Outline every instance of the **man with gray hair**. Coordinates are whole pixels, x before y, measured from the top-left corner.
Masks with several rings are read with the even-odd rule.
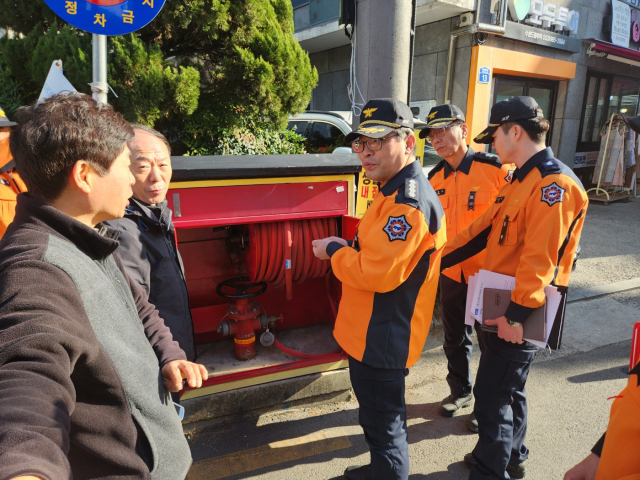
[[[105,224],[120,231],[117,253],[131,279],[146,291],[151,303],[155,305],[168,328],[190,361],[194,361],[196,357],[193,326],[182,261],[177,249],[171,211],[167,206],[166,198],[172,173],[169,143],[161,133],[144,125],[132,124],[135,136],[128,144],[130,155],[130,168],[136,183],[132,186],[133,194],[125,211],[125,217],[105,222]],[[174,394],[174,401],[179,400]]]

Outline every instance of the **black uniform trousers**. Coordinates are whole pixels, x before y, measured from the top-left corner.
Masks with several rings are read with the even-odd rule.
[[[370,448],[371,458],[371,480],[407,480],[409,473],[409,457],[407,435],[406,406],[405,401],[405,377],[408,373],[409,369],[387,369],[371,367],[349,356],[349,370],[351,383],[359,404],[359,422],[364,431],[365,439]]]
[[[536,355],[537,347],[526,341],[522,344],[514,344],[500,339],[497,334],[481,331],[477,333],[485,338],[475,385],[473,391],[475,398],[474,412],[478,422],[479,432],[478,441],[472,453],[477,464],[472,467],[469,480],[509,480],[511,476],[506,471],[507,464],[518,465],[527,459],[529,451],[524,444],[527,426],[527,407],[525,385],[531,365]]]
[[[448,361],[448,373],[446,379],[449,385],[451,394],[457,397],[469,395],[472,391],[473,375],[470,368],[473,346],[471,335],[474,328],[465,324],[465,311],[468,286],[462,277],[461,282],[454,281],[441,273],[440,278],[440,292],[443,326],[445,336],[443,349]],[[479,345],[482,352],[481,336],[478,334]]]

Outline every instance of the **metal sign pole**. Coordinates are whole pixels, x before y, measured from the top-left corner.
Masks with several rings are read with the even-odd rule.
[[[92,90],[93,92],[93,97],[97,102],[107,104],[107,95],[108,91],[107,76],[107,35],[102,35],[92,34],[92,43],[93,47],[92,52],[93,78]]]

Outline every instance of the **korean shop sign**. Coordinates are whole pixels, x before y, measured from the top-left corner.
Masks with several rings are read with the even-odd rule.
[[[580,16],[579,12],[563,7],[559,7],[554,3],[541,0],[509,0],[509,9],[512,20],[522,21],[526,24],[539,28],[552,30],[559,33],[577,34]]]
[[[554,3],[537,0],[509,0],[508,4],[511,16],[514,21],[508,22],[505,26],[506,31],[504,37],[576,53],[580,51],[580,42],[577,38],[567,36],[573,34],[577,34],[579,22],[579,12],[571,10],[565,7],[559,7]],[[515,23],[520,20],[524,23]]]
[[[48,6],[65,21],[79,29],[90,33],[113,36],[127,34],[140,29],[152,21],[164,6],[165,0],[45,0]]]

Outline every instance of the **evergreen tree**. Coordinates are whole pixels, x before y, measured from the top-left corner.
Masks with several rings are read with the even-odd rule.
[[[309,101],[318,77],[306,54],[293,37],[293,12],[290,0],[168,0],[158,17],[146,27],[132,35],[109,38],[109,82],[120,98],[110,96],[110,102],[128,119],[160,128],[179,150],[196,153],[219,152],[221,142],[227,144],[229,139],[252,137],[239,132],[256,131],[267,140],[257,144],[277,144],[288,115],[303,111]],[[58,21],[42,0],[0,0],[0,26],[22,34],[21,38],[0,40],[0,60],[7,66],[11,76],[23,89],[23,98],[28,102],[37,96],[53,59],[63,58],[65,74],[78,90],[86,91],[91,71],[90,36]],[[296,149],[287,143],[283,150]],[[295,143],[297,137],[292,135],[288,141]]]

